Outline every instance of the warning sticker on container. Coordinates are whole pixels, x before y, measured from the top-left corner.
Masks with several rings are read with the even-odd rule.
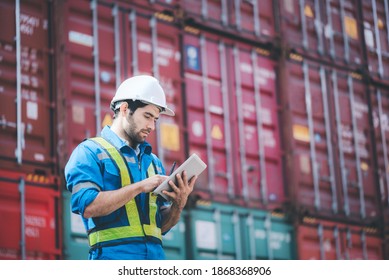
[[[358,39],[358,35],[357,24],[355,19],[348,16],[345,16],[344,19],[345,30],[347,35],[351,38],[356,40]]]
[[[314,16],[314,14],[311,7],[308,5],[306,5],[304,9],[304,12],[307,17],[313,18]]]
[[[179,130],[178,125],[169,123],[161,123],[160,130],[161,128],[161,144],[163,148],[168,150],[175,151],[179,151],[180,149],[180,143]]]
[[[215,124],[212,128],[211,134],[212,138],[218,140],[222,140],[223,138],[223,134],[221,129],[220,126],[216,125]]]
[[[104,127],[108,125],[111,126],[113,121],[112,116],[110,114],[106,114],[103,119],[102,123],[102,127]]]
[[[305,142],[309,142],[310,140],[309,130],[308,127],[295,124],[297,125],[293,125],[293,137],[297,140],[303,141]]]

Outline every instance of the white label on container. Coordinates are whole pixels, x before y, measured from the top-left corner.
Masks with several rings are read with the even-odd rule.
[[[79,44],[84,46],[91,47],[93,46],[93,37],[90,35],[82,33],[80,33],[76,31],[70,31],[68,35],[69,41],[73,43]]]
[[[152,48],[151,44],[150,44],[146,42],[139,42],[138,46],[138,50],[141,52],[150,53],[152,52]]]
[[[85,122],[85,111],[84,107],[78,106],[79,105],[74,105],[72,108],[72,118],[75,123],[80,124],[84,124]]]
[[[294,14],[294,5],[292,0],[284,0],[284,4],[285,10],[289,13]]]
[[[216,249],[217,247],[216,234],[216,226],[214,222],[199,220],[195,222],[196,240],[197,248],[212,249]]]
[[[44,162],[45,158],[43,154],[39,153],[35,153],[34,155],[34,159],[37,161]]]
[[[194,136],[201,137],[203,134],[203,126],[201,122],[199,121],[194,121],[192,124],[192,131]]]
[[[370,29],[365,28],[364,35],[365,33],[365,42],[368,47],[373,48],[374,48],[375,44],[374,43],[374,38],[373,31]]]
[[[26,111],[27,117],[28,119],[37,120],[38,118],[38,104],[35,102],[31,101],[27,101],[27,113]]]

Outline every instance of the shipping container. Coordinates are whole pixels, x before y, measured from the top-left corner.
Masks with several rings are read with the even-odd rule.
[[[18,170],[28,173],[34,172],[38,174],[49,176],[55,172],[56,155],[54,148],[54,140],[55,120],[54,116],[52,63],[51,30],[52,26],[50,20],[52,15],[51,4],[47,1],[30,0],[26,1],[14,1],[8,0],[0,2],[0,169]]]
[[[278,105],[275,82],[275,62],[268,57],[269,50],[255,48],[249,45],[203,31],[192,29],[188,25],[184,37],[185,96],[187,112],[188,145],[190,152],[196,152],[205,160],[208,166],[195,189],[195,193],[202,199],[262,208],[267,207],[278,208],[284,203],[283,165],[279,134]]]
[[[383,215],[382,223],[382,227],[384,231],[385,243],[385,250],[386,258],[389,258],[389,149],[388,151],[389,143],[389,88],[380,86],[375,86],[371,85],[370,89],[370,93],[372,112],[372,120],[374,128],[376,157],[377,165],[377,170],[376,174],[378,183],[381,210]]]
[[[292,59],[286,59],[280,67],[280,83],[283,87],[281,95],[283,99],[283,136],[287,157],[287,185],[290,195],[290,203],[297,212],[329,218],[348,220],[367,224],[379,222],[381,215],[378,200],[379,196],[374,176],[374,160],[372,136],[373,128],[370,122],[367,86],[361,77],[352,72],[337,69],[294,55]]]
[[[89,251],[89,244],[83,222],[80,215],[75,214],[71,212],[71,204],[70,206],[71,193],[65,190],[62,194],[62,203],[63,207],[62,211],[63,215],[63,251],[62,255],[63,259],[68,260],[87,260]]]
[[[62,252],[62,227],[61,222],[60,199],[58,181],[55,177],[49,177],[41,175],[28,174],[0,169],[0,176],[0,259],[5,260],[30,259],[42,259],[47,260],[60,259]]]
[[[329,64],[336,64],[345,67],[362,68],[365,62],[364,51],[364,47],[361,26],[362,21],[359,12],[359,1],[343,0],[327,0],[323,1],[313,0],[302,1],[296,0],[284,0],[279,2],[281,44],[283,49],[298,53],[306,57],[319,60]]]
[[[297,225],[296,230],[298,259],[303,260],[377,260],[383,260],[382,239],[376,228],[366,228],[359,226],[354,226],[330,221],[311,218],[306,217],[303,222]]]
[[[157,130],[147,139],[153,145],[153,152],[157,154],[167,167],[174,161],[181,163],[185,160],[183,119],[180,67],[181,56],[178,29],[167,21],[160,20],[153,14],[143,14],[134,9],[124,6],[103,4],[97,1],[69,1],[56,4],[58,32],[57,60],[60,66],[57,75],[57,81],[58,104],[63,105],[58,107],[58,131],[59,135],[58,150],[60,154],[60,168],[64,167],[72,151],[83,139],[100,134],[101,128],[112,123],[112,112],[109,106],[111,100],[119,83],[129,76],[140,74],[151,74],[159,78],[166,93],[168,106],[175,111],[176,117],[161,116]]]
[[[210,0],[202,1],[184,0],[166,1],[158,0],[153,2],[150,6],[156,10],[165,12],[165,14],[173,13],[177,20],[190,24],[204,30],[211,30],[215,33],[219,34],[223,33],[227,36],[234,37],[253,42],[256,44],[275,44],[277,37],[275,30],[276,26],[276,17],[274,13],[273,1],[265,0],[244,1],[240,0],[230,1]],[[136,3],[145,5],[143,1],[137,0]]]
[[[189,220],[188,225],[190,240],[188,244],[190,248],[189,258],[198,260],[215,259],[295,259],[294,227],[282,215],[263,210],[236,206],[237,205],[215,203],[208,201],[198,201],[196,206],[188,211],[188,216]]]
[[[369,75],[374,81],[385,84],[386,86],[389,85],[389,11],[388,1],[383,0],[362,0],[363,25],[364,29],[364,34],[367,57],[367,70]]]
[[[182,210],[181,217],[178,223],[167,233],[163,237],[162,241],[163,247],[167,260],[188,260],[188,248],[187,241],[189,232],[187,230],[186,219],[187,221],[187,210]]]

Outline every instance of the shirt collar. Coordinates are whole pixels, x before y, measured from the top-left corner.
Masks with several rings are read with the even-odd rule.
[[[128,147],[133,148],[128,145],[128,141],[125,140],[119,137],[115,132],[111,130],[110,126],[106,125],[103,129],[101,133],[101,136],[107,140],[116,147],[116,148],[121,149],[124,147]],[[152,149],[151,145],[147,142],[146,141],[137,146],[137,149],[133,149],[136,155],[139,155],[139,153],[145,153],[150,154]]]

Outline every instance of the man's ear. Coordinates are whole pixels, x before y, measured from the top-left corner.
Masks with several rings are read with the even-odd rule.
[[[120,111],[121,113],[125,113],[128,108],[128,106],[127,102],[122,102],[122,104],[120,106]]]

